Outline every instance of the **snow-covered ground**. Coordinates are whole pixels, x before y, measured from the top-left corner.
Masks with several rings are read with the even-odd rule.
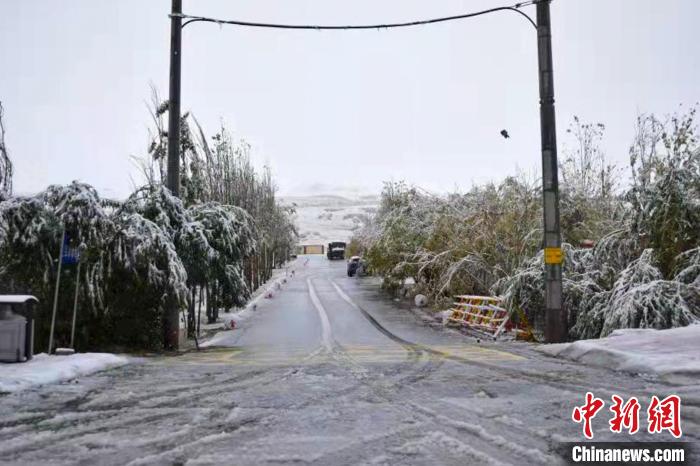
[[[62,382],[74,379],[78,377],[127,364],[130,360],[126,357],[107,353],[80,353],[67,356],[50,356],[42,352],[26,363],[0,363],[0,393],[21,391],[31,387]]]
[[[226,347],[235,346],[235,329],[255,312],[260,302],[278,293],[288,281],[292,279],[291,271],[295,269],[297,261],[293,261],[284,268],[274,270],[272,277],[255,292],[252,298],[244,308],[238,311],[227,313],[225,312],[219,315],[219,322],[209,325],[211,329],[219,328],[223,330],[218,332],[211,338],[199,344],[200,348],[212,347],[217,346]],[[230,324],[231,320],[235,322],[235,327]]]
[[[300,244],[325,244],[332,241],[348,241],[351,237],[353,232],[365,224],[369,216],[375,213],[379,203],[379,197],[375,195],[359,195],[352,197],[333,195],[313,195],[309,196],[292,196],[281,199],[284,203],[296,206],[297,214],[296,220],[300,235]]]
[[[18,396],[0,396],[0,465],[131,465],[172,464],[203,465],[317,464],[342,466],[359,465],[550,465],[566,463],[558,457],[562,442],[582,442],[582,425],[572,421],[572,410],[583,403],[588,390],[606,401],[613,395],[642,400],[675,392],[683,396],[683,442],[700,442],[699,385],[678,386],[553,358],[531,351],[529,344],[510,342],[487,342],[426,326],[421,318],[387,297],[380,298],[378,286],[367,280],[347,277],[343,263],[315,255],[270,299],[263,299],[258,308],[232,335],[239,336],[234,348],[160,356],[81,379],[79,384],[61,384],[27,391]],[[650,434],[646,428],[646,416],[640,415],[640,432],[632,436],[610,432],[608,406],[594,418],[595,441],[674,441],[671,433]]]
[[[665,330],[643,329],[624,329],[614,331],[610,336],[601,339],[581,340],[569,343],[541,346],[537,349],[550,355],[569,359],[600,367],[623,371],[657,376],[666,381],[677,384],[696,383],[700,380],[700,350],[698,346],[700,341],[700,323],[684,327]]]

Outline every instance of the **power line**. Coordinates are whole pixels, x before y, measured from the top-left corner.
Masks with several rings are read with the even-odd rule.
[[[187,20],[182,25],[183,28],[187,25],[194,22],[206,22],[247,27],[278,29],[307,30],[355,30],[388,29],[420,26],[465,19],[502,11],[511,11],[522,15],[536,29],[537,25],[527,14],[519,9],[523,7],[535,4],[540,0],[529,0],[529,1],[517,3],[511,6],[502,6],[474,12],[457,15],[404,22],[377,24],[335,25],[286,24],[280,23],[267,23],[236,20],[224,20],[208,17],[189,15],[180,13],[170,15],[171,19],[175,17]]]

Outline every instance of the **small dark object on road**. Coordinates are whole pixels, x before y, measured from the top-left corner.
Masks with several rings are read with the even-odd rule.
[[[509,134],[507,130],[503,129],[500,133],[505,139],[510,138]]]
[[[360,265],[360,260],[361,260],[359,256],[354,256],[348,261],[347,268],[347,273],[348,277],[353,277],[356,273],[357,272]]]

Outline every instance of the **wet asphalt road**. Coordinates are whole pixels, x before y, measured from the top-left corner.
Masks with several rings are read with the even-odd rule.
[[[582,403],[587,390],[608,400],[612,393],[642,398],[679,392],[683,396],[685,440],[698,441],[700,414],[700,385],[676,387],[646,378],[582,366],[541,356],[529,344],[482,342],[431,323],[378,291],[376,280],[347,278],[343,262],[330,262],[321,257],[311,257],[306,267],[301,257],[295,266],[296,273],[273,299],[262,301],[253,315],[233,332],[233,347],[154,358],[59,385],[47,386],[19,394],[0,396],[0,464],[80,464],[89,465],[186,464],[191,465],[304,464],[331,465],[370,464],[556,464],[562,461],[555,451],[563,441],[582,441],[581,426],[570,420],[573,407]],[[597,440],[629,440],[629,436],[607,432],[607,415],[593,421]],[[649,439],[648,434],[637,434],[635,440]]]

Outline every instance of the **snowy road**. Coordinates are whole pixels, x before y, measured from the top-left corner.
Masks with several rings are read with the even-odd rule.
[[[262,464],[307,463],[322,465],[377,464],[552,464],[560,461],[554,451],[562,441],[582,441],[581,426],[570,421],[573,406],[582,404],[587,390],[607,400],[612,393],[644,399],[676,393],[683,396],[683,429],[688,441],[698,441],[700,416],[700,384],[677,387],[636,376],[620,374],[549,358],[520,343],[484,343],[425,323],[417,315],[379,294],[371,281],[346,278],[343,263],[315,256],[306,267],[297,265],[297,274],[272,300],[265,300],[236,333],[235,347],[211,349],[175,357],[159,357],[80,379],[77,383],[48,386],[18,394],[0,396],[0,464],[189,464]],[[606,415],[594,419],[596,440],[629,439],[625,434],[609,434]],[[636,434],[635,441],[648,438],[647,434]],[[656,440],[671,440],[666,433]]]

